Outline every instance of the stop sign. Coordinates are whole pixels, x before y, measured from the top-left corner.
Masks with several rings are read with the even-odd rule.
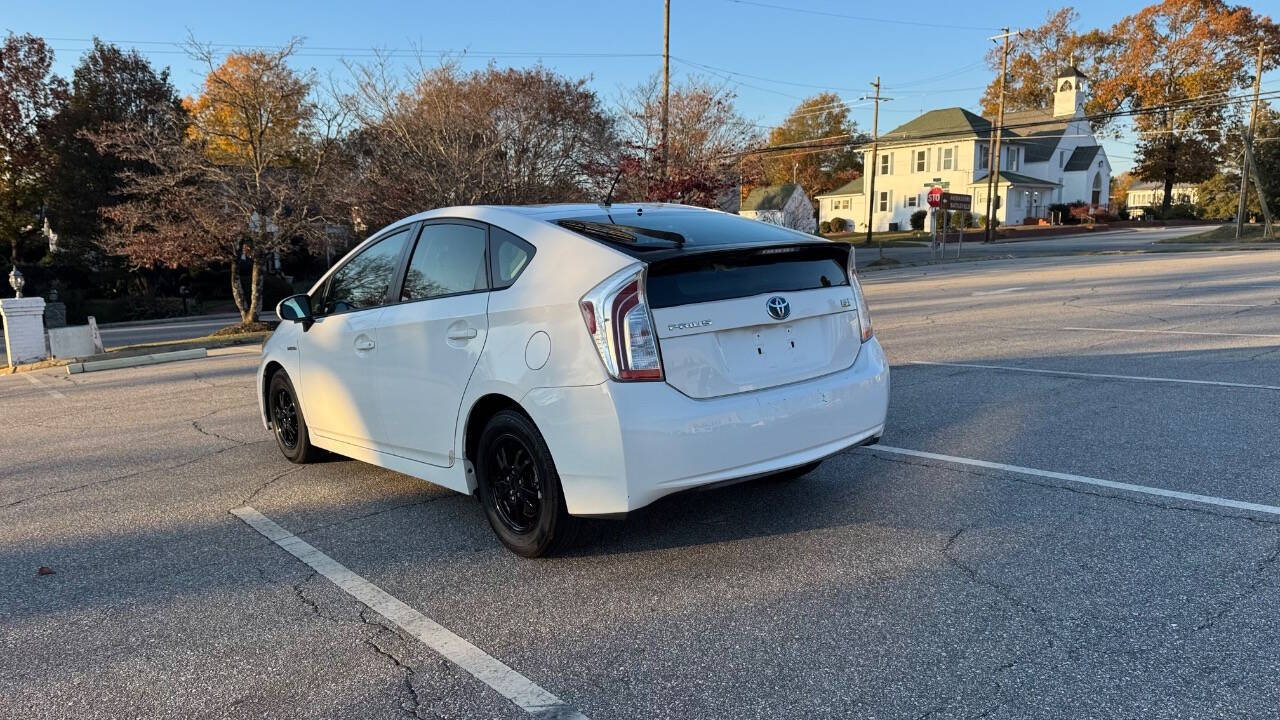
[[[927,201],[930,206],[935,208],[940,205],[943,192],[942,188],[935,186],[927,193]]]

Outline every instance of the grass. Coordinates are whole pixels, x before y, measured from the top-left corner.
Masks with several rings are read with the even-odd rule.
[[[221,334],[227,327],[211,335],[203,337],[161,341],[112,348],[105,353],[96,355],[76,358],[51,358],[37,362],[18,365],[8,372],[21,372],[63,366],[75,362],[132,357],[157,353],[202,348],[208,349],[262,343],[271,335],[270,331],[245,332],[234,334]],[[0,365],[0,373],[6,372],[4,367]]]
[[[1235,237],[1235,224],[1225,224],[1205,232],[1173,238],[1167,238],[1157,242],[1164,244],[1213,244],[1217,243],[1232,244],[1237,242],[1246,243],[1274,243],[1280,241],[1274,228],[1271,238],[1266,239],[1262,237],[1263,226],[1259,224],[1245,224],[1241,238],[1238,242]]]
[[[871,243],[866,243],[866,232],[850,232],[829,234],[824,236],[827,240],[847,242],[857,247],[879,247],[882,242],[884,247],[918,247],[927,245],[929,238],[928,233],[917,231],[906,231],[904,232],[881,232],[873,233]]]

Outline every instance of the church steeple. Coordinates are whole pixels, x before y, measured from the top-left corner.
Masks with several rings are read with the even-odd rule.
[[[1059,71],[1055,81],[1054,104],[1054,117],[1069,117],[1082,115],[1085,99],[1084,84],[1087,79],[1075,66],[1069,66]]]

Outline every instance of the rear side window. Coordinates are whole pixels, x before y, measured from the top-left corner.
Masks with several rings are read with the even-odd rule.
[[[714,253],[709,253],[662,261],[651,265],[648,274],[646,290],[651,307],[662,308],[777,292],[790,292],[845,285],[849,284],[844,258],[839,255],[846,249],[817,246],[812,248]]]
[[[377,307],[384,303],[400,262],[401,256],[409,238],[409,231],[405,229],[389,235],[366,248],[347,262],[331,276],[320,313],[327,314]]]
[[[459,224],[437,223],[424,226],[412,255],[401,294],[402,302],[484,290],[487,286],[485,254],[486,242],[486,231],[480,227]]]
[[[511,286],[529,263],[535,252],[533,246],[520,238],[502,229],[491,226],[490,232],[491,250],[491,272],[494,290]]]

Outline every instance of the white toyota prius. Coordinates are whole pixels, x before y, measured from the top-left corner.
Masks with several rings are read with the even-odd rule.
[[[282,322],[265,345],[258,379],[262,418],[288,460],[307,463],[322,449],[404,473],[460,492],[477,494],[499,540],[518,555],[537,556],[566,544],[583,516],[620,516],[679,490],[769,475],[801,475],[843,448],[876,442],[884,432],[889,396],[889,369],[854,271],[852,247],[719,211],[664,204],[447,207],[406,218],[373,235],[337,263],[308,293],[287,298],[276,308]]]

